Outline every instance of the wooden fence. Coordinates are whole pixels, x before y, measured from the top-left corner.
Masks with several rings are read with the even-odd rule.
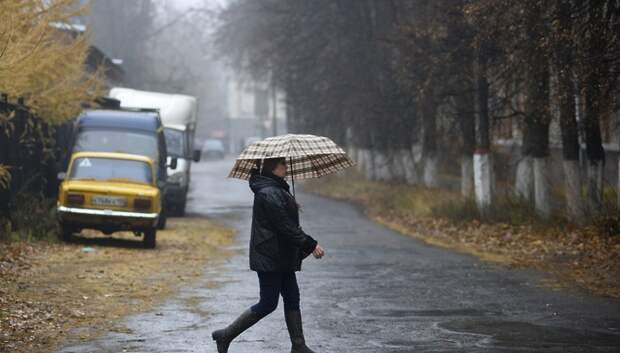
[[[70,146],[70,140],[72,124],[70,122],[59,125],[50,124],[43,119],[31,113],[24,101],[20,98],[12,102],[6,95],[0,94],[0,164],[9,168],[11,179],[9,188],[0,188],[0,218],[10,218],[16,202],[18,198],[26,193],[43,197],[54,198],[57,194],[59,183],[57,176],[59,171],[64,170]]]

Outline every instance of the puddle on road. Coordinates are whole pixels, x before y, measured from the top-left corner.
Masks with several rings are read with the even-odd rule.
[[[501,347],[516,347],[542,349],[577,347],[590,348],[595,347],[599,349],[606,348],[614,349],[620,346],[620,335],[596,331],[580,330],[559,327],[538,325],[524,322],[489,320],[471,320],[456,320],[440,323],[438,327],[451,331],[460,333],[482,335],[491,337],[491,340],[483,340],[487,345]]]
[[[410,352],[447,352],[446,348],[451,347],[456,347],[457,343],[451,340],[441,339],[430,339],[428,340],[398,340],[384,341],[376,344],[378,347],[385,348],[405,348],[416,349]],[[397,350],[400,352],[404,352],[405,351]]]
[[[500,315],[500,312],[494,312],[470,308],[465,308],[461,309],[445,309],[423,310],[397,309],[375,309],[365,310],[360,313],[364,316],[385,317],[401,318],[408,317],[433,317],[456,316],[477,316]]]

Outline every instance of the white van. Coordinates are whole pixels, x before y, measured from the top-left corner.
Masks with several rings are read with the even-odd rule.
[[[168,168],[168,185],[165,196],[167,214],[180,216],[184,215],[190,180],[191,166],[192,161],[196,162],[200,161],[200,149],[194,149],[193,143],[197,117],[197,99],[193,96],[144,91],[127,88],[115,87],[110,90],[109,96],[120,101],[121,107],[132,108],[151,108],[158,109],[164,128],[168,153],[168,158],[177,158],[177,165],[175,169]]]

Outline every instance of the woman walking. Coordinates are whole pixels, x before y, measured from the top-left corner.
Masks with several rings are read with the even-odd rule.
[[[301,269],[301,261],[312,253],[316,259],[324,256],[324,251],[313,238],[305,233],[299,225],[299,210],[294,198],[290,193],[288,184],[284,179],[287,173],[286,158],[270,158],[263,160],[262,167],[258,161],[258,168],[253,170],[249,182],[254,198],[250,246],[250,268],[257,272],[260,289],[260,301],[248,309],[226,328],[212,332],[212,336],[217,344],[218,353],[226,353],[231,342],[237,336],[276,309],[281,294],[284,304],[285,319],[292,345],[291,353],[315,353],[305,345],[300,308],[300,295],[295,273]]]

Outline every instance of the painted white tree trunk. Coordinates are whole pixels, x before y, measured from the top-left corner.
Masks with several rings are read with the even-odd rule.
[[[404,150],[401,156],[404,172],[404,177],[407,184],[414,185],[420,183],[417,175],[416,167],[413,155],[410,150]]]
[[[563,162],[563,166],[565,181],[565,192],[567,212],[569,219],[578,223],[582,222],[584,218],[584,206],[581,188],[582,184],[581,175],[581,169],[578,161],[564,160]]]
[[[473,160],[474,186],[476,203],[479,209],[483,214],[487,212],[492,203],[492,195],[493,189],[492,182],[493,178],[492,173],[492,167],[489,153],[475,153]]]
[[[515,183],[515,188],[516,196],[523,199],[528,201],[532,201],[534,190],[533,160],[533,158],[525,156],[518,163],[517,167]]]
[[[588,198],[590,210],[591,212],[596,213],[600,212],[603,204],[602,201],[603,179],[603,166],[604,166],[602,162],[594,163],[588,162]]]
[[[374,180],[381,180],[382,172],[383,159],[383,155],[378,151],[374,150],[372,154],[373,158],[374,172]]]
[[[550,183],[548,172],[549,171],[547,158],[533,158],[533,168],[535,192],[534,191],[535,208],[538,215],[543,218],[549,218],[551,214]]]
[[[351,145],[350,145],[347,152],[349,156],[355,163],[355,167],[356,169],[359,168],[359,157],[358,152],[359,150],[355,147]]]
[[[366,156],[367,150],[362,148],[358,148],[357,154],[356,167],[359,172],[365,174],[367,160],[366,162]]]
[[[390,171],[388,156],[384,152],[380,151],[375,151],[374,154],[375,160],[374,158],[375,164],[375,179],[385,181],[390,181],[392,178]]]
[[[361,163],[360,170],[364,175],[366,178],[371,179],[373,178],[373,167],[372,154],[370,150],[368,149],[360,149],[360,153],[359,151]]]
[[[400,150],[393,151],[390,160],[390,171],[392,176],[394,180],[397,180],[401,182],[405,182],[405,167],[404,163],[403,154],[407,153],[407,149],[398,149]]]
[[[472,196],[474,191],[474,183],[473,160],[473,156],[462,156],[461,161],[461,192],[463,197],[468,198]]]
[[[434,188],[439,186],[438,175],[438,160],[437,156],[427,156],[424,161],[424,184],[426,187],[430,187]]]

